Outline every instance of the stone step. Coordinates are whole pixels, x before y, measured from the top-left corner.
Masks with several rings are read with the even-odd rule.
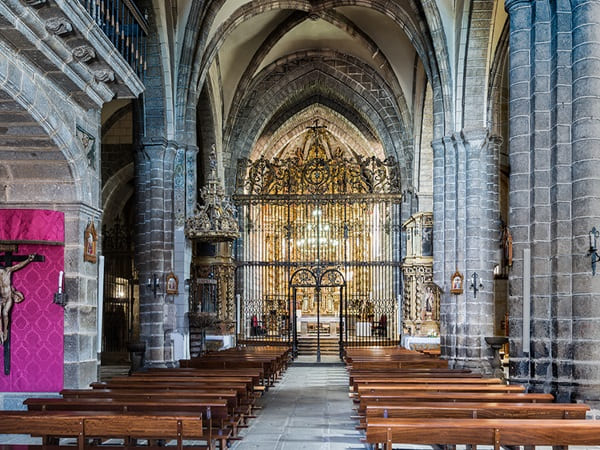
[[[298,338],[298,355],[316,355],[317,349],[317,336],[302,336]],[[321,355],[337,355],[339,352],[339,337],[321,337],[319,342]]]

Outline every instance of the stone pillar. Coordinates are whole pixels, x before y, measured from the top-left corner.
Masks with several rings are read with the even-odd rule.
[[[172,266],[174,216],[173,205],[173,166],[176,150],[173,144],[161,139],[152,139],[144,142],[141,150],[136,155],[137,210],[138,242],[136,249],[136,256],[140,282],[140,340],[146,344],[145,365],[152,367],[171,365],[172,359],[171,342],[166,342],[164,329],[172,329],[174,320],[174,308],[167,308],[164,282],[166,273],[170,271]],[[159,284],[155,290],[153,282],[156,275]]]
[[[551,195],[553,224],[551,229],[552,237],[552,252],[557,255],[552,259],[552,269],[554,278],[552,285],[554,290],[551,304],[552,326],[554,332],[552,344],[552,353],[553,357],[552,370],[555,396],[559,402],[567,402],[572,400],[573,384],[573,299],[571,289],[573,282],[573,263],[580,255],[574,256],[572,234],[572,205],[573,193],[571,161],[573,156],[571,141],[572,105],[572,78],[571,57],[572,53],[571,4],[569,0],[560,0],[553,2],[554,8],[552,15],[552,47],[557,50],[551,54],[551,77],[550,81],[552,98],[551,123],[553,138],[551,145],[552,190]]]
[[[456,297],[448,294],[449,288],[446,274],[452,274],[456,267],[455,232],[456,221],[451,209],[447,208],[447,202],[453,208],[455,203],[452,192],[455,188],[455,182],[454,165],[448,165],[454,158],[454,149],[449,136],[442,139],[432,141],[434,165],[433,170],[433,194],[434,252],[433,280],[443,291],[440,303],[440,340],[441,354],[452,361],[456,354],[457,316]]]
[[[527,383],[529,379],[529,354],[523,352],[522,344],[523,278],[523,249],[530,248],[529,231],[531,206],[530,196],[531,192],[530,177],[530,117],[531,109],[530,98],[531,48],[532,6],[530,0],[507,0],[504,5],[509,14],[510,26],[509,69],[510,86],[509,121],[509,151],[511,171],[510,178],[510,222],[513,235],[514,249],[513,265],[510,277],[509,311],[510,317],[510,370],[511,378],[522,383]]]
[[[599,124],[600,108],[600,0],[572,0],[572,97],[572,178],[572,199],[573,247],[572,252],[575,256],[573,262],[572,302],[573,320],[573,373],[577,383],[576,396],[584,400],[600,401],[600,321],[600,276],[592,276],[590,258],[584,255],[589,247],[588,234],[592,227],[600,228],[600,128]]]
[[[443,290],[440,313],[440,329],[442,353],[454,367],[469,367],[481,370],[488,370],[491,351],[483,339],[493,333],[493,266],[500,261],[498,252],[481,250],[487,248],[497,248],[500,230],[499,223],[498,184],[497,169],[498,150],[491,140],[486,139],[486,129],[481,129],[460,133],[434,142],[434,234],[434,280]],[[457,269],[464,277],[463,294],[450,294],[450,278]],[[476,294],[470,289],[471,277],[476,271],[483,285]]]
[[[65,310],[64,347],[64,388],[85,388],[92,382],[97,380],[97,367],[99,363],[97,355],[100,351],[97,347],[97,331],[96,324],[98,307],[98,264],[84,261],[83,237],[85,229],[91,219],[99,229],[100,210],[87,205],[77,204],[61,205],[61,209],[65,212],[65,276],[64,285],[68,300]]]
[[[589,352],[598,342],[590,343],[589,319],[599,315],[588,307],[576,312],[584,303],[577,300],[577,292],[590,299],[594,289],[590,284],[591,276],[582,265],[585,258],[577,256],[585,253],[590,212],[594,209],[585,201],[599,191],[590,185],[589,171],[580,168],[594,166],[589,151],[598,134],[590,126],[590,100],[594,94],[590,77],[597,76],[586,60],[582,63],[581,84],[573,83],[573,97],[580,97],[581,114],[571,120],[570,64],[573,59],[573,79],[576,73],[577,57],[571,58],[571,48],[587,58],[594,52],[589,48],[582,50],[589,42],[589,35],[581,36],[581,42],[571,44],[570,38],[580,32],[579,27],[570,21],[571,7],[569,1],[535,2],[513,0],[506,3],[510,18],[510,134],[509,147],[511,171],[510,196],[511,213],[510,220],[514,245],[513,265],[509,280],[510,372],[512,381],[526,384],[534,391],[553,392],[559,401],[570,401],[573,385],[580,384],[579,375],[572,371],[573,360],[598,362],[598,351],[594,357]],[[575,328],[579,316],[583,325],[580,335],[592,346],[580,343]],[[528,308],[531,322],[525,324],[523,314]],[[525,345],[524,332],[529,332],[530,346]],[[523,270],[528,264],[532,268],[528,277]],[[581,17],[582,23],[587,24],[589,17]],[[530,297],[525,296],[525,287],[530,289]],[[525,254],[531,254],[529,261],[525,261]],[[568,133],[572,123],[572,137]]]

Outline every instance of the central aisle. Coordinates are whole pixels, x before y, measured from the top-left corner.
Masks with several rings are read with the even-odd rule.
[[[362,434],[354,428],[357,423],[350,418],[355,413],[352,409],[353,404],[348,395],[348,377],[345,367],[341,364],[307,364],[293,363],[286,371],[282,379],[264,395],[261,401],[263,408],[257,412],[257,418],[251,421],[250,427],[241,433],[244,439],[233,444],[231,448],[237,450],[258,449],[330,449],[334,450],[351,449],[364,449],[368,447],[360,442]]]

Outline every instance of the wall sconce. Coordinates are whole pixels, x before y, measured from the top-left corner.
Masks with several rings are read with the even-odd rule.
[[[157,274],[153,274],[152,278],[148,278],[147,283],[147,287],[152,290],[155,297],[160,286],[160,282],[159,278]]]
[[[476,298],[477,292],[483,288],[483,285],[477,272],[472,273],[472,281],[469,288],[473,289],[474,294],[474,298]]]
[[[589,233],[589,244],[590,246],[586,256],[591,256],[591,260],[592,274],[595,275],[596,273],[596,263],[600,260],[600,256],[597,250],[597,240],[600,236],[600,232],[594,226]]]
[[[66,292],[64,292],[63,288],[63,284],[64,272],[60,270],[58,278],[58,291],[54,294],[53,303],[63,307],[67,304],[68,298]]]

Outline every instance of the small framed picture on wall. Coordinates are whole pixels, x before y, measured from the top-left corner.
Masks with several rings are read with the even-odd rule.
[[[84,261],[95,263],[97,262],[97,233],[93,221],[90,221],[85,230],[84,235]]]
[[[167,274],[166,279],[166,293],[169,294],[178,294],[178,279],[176,275],[172,272],[171,272]]]
[[[451,287],[450,292],[453,294],[462,294],[463,292],[463,282],[464,278],[462,274],[458,271],[457,271],[452,275],[451,280]]]

